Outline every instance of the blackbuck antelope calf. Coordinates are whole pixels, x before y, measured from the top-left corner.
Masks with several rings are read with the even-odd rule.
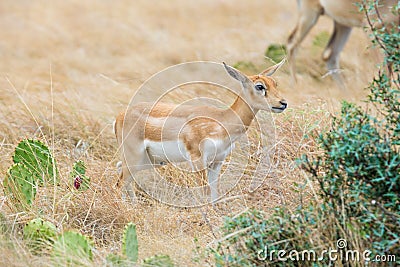
[[[336,83],[342,87],[344,86],[339,70],[339,55],[345,45],[353,27],[360,27],[367,26],[366,19],[364,13],[360,12],[357,4],[363,1],[349,0],[297,0],[299,14],[297,24],[288,39],[287,45],[288,53],[288,59],[293,80],[296,80],[295,71],[295,58],[298,47],[311,29],[316,23],[320,15],[327,14],[334,22],[334,29],[329,41],[323,53],[322,58],[327,64],[328,73],[332,76]],[[392,9],[398,5],[398,0],[380,0],[371,14],[371,20],[378,19],[374,26],[378,28],[383,26],[388,27],[392,23],[399,24],[399,17],[398,12],[394,13]]]
[[[271,76],[284,62],[282,61],[257,75],[247,76],[234,68],[224,64],[225,69],[230,76],[240,82],[241,90],[233,104],[227,110],[211,106],[203,106],[177,105],[165,103],[139,103],[130,107],[124,112],[118,115],[114,125],[114,129],[122,156],[122,172],[117,185],[123,185],[131,200],[135,202],[135,194],[131,187],[132,177],[138,171],[163,165],[170,162],[189,162],[193,171],[207,171],[207,177],[211,199],[213,203],[218,199],[218,178],[222,164],[231,151],[236,140],[245,133],[259,109],[277,113],[283,112],[287,106],[287,102],[279,96],[276,82]]]

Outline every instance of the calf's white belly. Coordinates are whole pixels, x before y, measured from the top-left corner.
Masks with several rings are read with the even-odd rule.
[[[186,150],[183,142],[179,141],[170,141],[158,142],[146,140],[145,139],[144,143],[148,154],[153,163],[160,164],[160,163],[177,162],[189,161],[190,157]]]
[[[186,149],[185,144],[181,141],[168,141],[160,142],[145,140],[144,142],[145,148],[153,164],[165,164],[169,162],[178,162],[191,161],[190,155]],[[206,163],[210,163],[214,161],[223,161],[229,153],[230,153],[234,146],[226,143],[221,140],[206,139],[202,144],[202,153],[203,159]]]

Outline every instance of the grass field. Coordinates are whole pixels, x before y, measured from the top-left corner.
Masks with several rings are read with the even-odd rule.
[[[196,245],[204,248],[220,237],[218,229],[221,225],[224,216],[233,215],[247,208],[256,207],[267,211],[278,205],[297,206],[299,197],[294,188],[305,181],[305,175],[296,168],[295,159],[303,153],[318,153],[312,134],[323,133],[342,100],[360,102],[366,94],[364,88],[375,69],[376,53],[368,49],[369,43],[367,33],[355,28],[341,56],[341,62],[348,88],[340,90],[329,77],[321,78],[325,72],[321,56],[325,36],[331,31],[331,21],[323,16],[304,42],[298,56],[298,84],[291,85],[287,65],[276,74],[282,96],[287,99],[290,108],[285,113],[273,116],[276,140],[273,172],[255,193],[248,192],[244,178],[230,194],[231,200],[213,207],[209,206],[188,209],[176,208],[158,202],[144,195],[140,196],[138,204],[134,206],[121,200],[121,194],[114,186],[118,176],[115,165],[119,158],[116,141],[112,131],[112,123],[118,113],[126,107],[137,88],[151,75],[174,64],[198,60],[224,62],[233,65],[239,61],[251,62],[260,70],[272,63],[264,58],[264,52],[271,43],[283,44],[296,22],[296,2],[292,0],[282,1],[261,0],[247,1],[204,0],[200,2],[179,0],[167,1],[14,1],[4,0],[0,4],[0,177],[3,178],[12,162],[11,156],[18,141],[24,138],[36,138],[44,141],[51,147],[59,165],[62,182],[60,188],[40,191],[31,212],[17,212],[10,209],[4,194],[0,192],[0,209],[14,230],[11,239],[0,240],[1,266],[30,266],[51,264],[26,250],[18,234],[24,223],[38,214],[55,224],[60,229],[76,229],[93,237],[96,247],[94,254],[96,264],[103,265],[107,253],[120,250],[120,236],[125,223],[133,221],[138,228],[140,258],[162,253],[170,255],[178,266],[202,266],[207,262],[212,264],[212,259],[203,258],[201,263],[194,263]],[[90,190],[79,193],[70,188],[68,178],[69,168],[76,159],[85,160],[92,182]],[[173,180],[179,178],[176,171],[167,170]],[[308,187],[304,193],[306,198],[312,196],[312,190]],[[54,201],[49,201],[51,195],[55,195]]]

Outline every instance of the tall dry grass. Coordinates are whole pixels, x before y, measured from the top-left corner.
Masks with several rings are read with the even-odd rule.
[[[330,119],[330,111],[334,113],[341,99],[357,101],[365,94],[362,89],[374,70],[375,56],[367,50],[368,40],[360,28],[355,30],[342,55],[342,63],[348,83],[348,91],[340,91],[329,78],[323,80],[324,66],[320,59],[322,48],[314,45],[312,41],[315,36],[331,29],[329,18],[323,18],[304,43],[298,57],[299,84],[292,86],[286,67],[276,75],[282,95],[287,99],[291,108],[283,114],[275,116],[276,145],[273,161],[274,171],[270,173],[261,187],[255,192],[248,192],[248,179],[244,177],[228,195],[229,200],[214,207],[207,206],[190,209],[175,208],[158,202],[144,195],[140,196],[138,205],[133,206],[121,200],[120,193],[114,186],[117,175],[114,165],[119,160],[115,139],[112,132],[112,122],[116,114],[125,108],[134,92],[150,75],[173,64],[196,60],[208,60],[233,64],[240,60],[250,61],[260,68],[267,65],[263,55],[268,43],[283,43],[296,22],[296,1],[215,1],[209,0],[198,2],[178,0],[170,1],[22,1],[1,1],[0,6],[0,177],[4,177],[12,161],[11,156],[15,145],[23,138],[36,138],[42,140],[51,147],[60,169],[62,186],[39,191],[35,204],[30,211],[23,213],[8,208],[5,195],[0,192],[0,209],[5,216],[12,235],[0,235],[0,266],[52,265],[46,259],[31,254],[26,248],[19,234],[25,222],[38,215],[56,224],[61,229],[78,229],[83,233],[93,236],[96,245],[95,264],[103,264],[107,254],[120,249],[120,236],[124,225],[131,220],[138,225],[140,259],[158,253],[169,254],[179,266],[192,266],[195,246],[208,246],[219,237],[218,229],[224,216],[235,214],[249,207],[256,207],[267,212],[277,205],[297,206],[298,198],[292,189],[299,183],[305,183],[304,174],[296,168],[295,159],[303,153],[317,153],[313,135],[324,131]],[[90,190],[80,193],[72,190],[68,176],[71,164],[77,159],[85,160],[92,182]],[[172,179],[178,179],[179,173],[173,169],[168,170]],[[313,193],[307,189],[303,194],[309,198]],[[251,158],[249,166],[256,164]],[[251,138],[258,139],[255,133]]]

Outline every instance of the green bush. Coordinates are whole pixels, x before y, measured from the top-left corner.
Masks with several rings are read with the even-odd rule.
[[[362,239],[369,243],[374,254],[388,254],[400,255],[400,137],[400,93],[399,72],[400,58],[399,47],[400,41],[399,26],[391,27],[387,26],[380,29],[374,28],[373,21],[369,20],[373,37],[373,44],[381,48],[385,56],[384,66],[388,66],[389,72],[380,71],[369,86],[370,94],[367,102],[374,107],[370,109],[362,108],[354,104],[343,103],[340,116],[334,119],[331,131],[320,137],[320,143],[324,153],[313,159],[303,157],[303,166],[319,184],[321,196],[324,202],[329,205],[331,211],[336,215],[344,229],[351,230],[346,227],[349,221],[358,221]],[[361,11],[367,12],[376,11],[374,3],[364,1],[361,5]],[[398,14],[398,7],[393,11]]]
[[[311,206],[306,209],[299,208],[293,212],[283,207],[276,208],[272,215],[268,216],[261,211],[251,210],[233,218],[226,218],[223,230],[224,238],[218,242],[217,247],[211,250],[216,262],[217,266],[302,266],[306,265],[301,260],[301,255],[295,253],[296,251],[301,252],[307,250],[315,250],[315,256],[306,254],[304,258],[316,261],[319,253],[322,249],[315,246],[312,241],[313,237],[320,227],[320,223],[323,218],[322,213],[315,210]],[[283,255],[277,253],[284,249],[287,253]],[[326,265],[327,261],[320,261],[321,264]]]
[[[331,131],[325,135],[320,137],[320,142],[324,153],[313,160],[304,157],[304,167],[320,185],[320,193],[323,200],[335,214],[344,228],[349,220],[359,221],[364,238],[370,241],[375,252],[382,254],[392,251],[400,254],[399,240],[400,228],[400,158],[399,149],[395,144],[399,134],[393,129],[394,125],[385,120],[380,120],[370,115],[354,104],[344,103],[340,117],[334,120]]]

